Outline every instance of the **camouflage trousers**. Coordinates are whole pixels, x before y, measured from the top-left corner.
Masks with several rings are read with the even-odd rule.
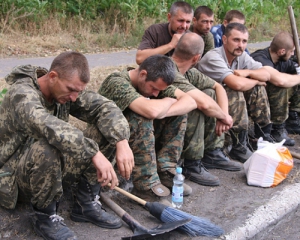
[[[224,86],[227,93],[229,104],[229,113],[233,119],[233,124],[232,131],[238,133],[244,130],[248,130],[249,116],[253,121],[253,122],[258,124],[260,127],[264,127],[270,123],[271,123],[270,117],[270,110],[269,103],[265,87],[256,85],[256,86],[249,90],[244,92],[234,90],[226,86]]]
[[[47,140],[41,139],[31,144],[23,153],[17,166],[16,177],[20,193],[19,195],[30,200],[33,206],[37,208],[46,208],[53,200],[57,201],[61,198],[63,191],[63,187],[69,187],[73,184],[78,182],[81,175],[85,176],[89,183],[93,185],[97,183],[96,169],[95,169],[91,159],[74,158],[74,157],[61,153],[58,149],[48,144]],[[98,137],[94,139],[98,142],[100,150],[107,158],[112,158],[115,150],[113,146],[110,146],[106,140],[96,127],[92,126],[85,131],[85,136],[92,138],[94,136]]]
[[[216,118],[209,117],[199,110],[196,109],[188,113],[187,127],[184,139],[184,145],[181,157],[184,159],[197,160],[202,158],[205,152],[213,150],[217,148],[222,148],[224,144],[224,134],[219,137],[215,132],[216,122]],[[211,89],[206,89],[202,91],[204,92],[215,100],[216,100],[215,90]]]
[[[128,121],[130,128],[130,137],[129,144],[133,152],[135,161],[135,166],[132,173],[132,179],[134,187],[138,190],[148,190],[160,182],[158,173],[175,168],[180,157],[182,150],[184,135],[186,128],[187,115],[151,120],[133,112],[129,109],[126,109],[123,113]]]
[[[270,106],[271,115],[271,119],[274,124],[281,124],[285,122],[285,121],[288,117],[289,110],[300,112],[300,89],[298,85],[295,86],[290,88],[286,88],[278,87],[272,84],[273,83],[268,83],[266,88],[269,100]]]

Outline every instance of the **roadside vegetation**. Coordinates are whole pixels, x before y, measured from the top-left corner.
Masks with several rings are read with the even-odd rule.
[[[0,57],[13,56],[39,56],[56,55],[59,51],[70,50],[75,50],[83,52],[100,52],[121,49],[137,48],[144,30],[151,24],[166,21],[169,8],[173,1],[169,0],[103,0],[99,1],[91,0],[70,0],[66,1],[56,0],[0,0]],[[300,4],[299,0],[210,0],[187,0],[193,6],[206,5],[214,10],[216,23],[221,23],[226,11],[233,9],[238,9],[246,15],[246,24],[250,32],[250,42],[270,40],[274,34],[280,30],[291,30],[287,8],[289,5],[293,6],[298,30],[300,25],[300,18],[299,14]]]

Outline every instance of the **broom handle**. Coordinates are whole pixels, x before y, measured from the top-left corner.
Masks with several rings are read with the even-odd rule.
[[[147,202],[144,200],[124,190],[116,186],[113,188],[120,193],[128,197],[144,206],[145,206]],[[110,182],[109,184],[106,185],[111,186]]]
[[[297,30],[294,14],[294,12],[292,6],[288,6],[288,11],[290,19],[290,22],[292,30],[294,42],[295,45],[296,55],[298,59],[298,63],[300,66],[300,53],[299,40]]]

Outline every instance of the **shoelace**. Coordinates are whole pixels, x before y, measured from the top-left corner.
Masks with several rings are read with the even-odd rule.
[[[100,201],[99,202],[100,196],[98,195],[96,195],[94,201],[92,201],[93,205],[96,206],[97,204],[101,206],[99,207],[102,207],[102,205]]]
[[[60,216],[56,214],[51,215],[49,218],[53,221],[51,222],[56,222],[56,221],[60,222],[61,221],[65,221],[63,220],[65,219]]]

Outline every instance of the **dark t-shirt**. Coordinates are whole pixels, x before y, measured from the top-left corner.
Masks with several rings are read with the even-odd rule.
[[[274,68],[280,72],[290,74],[295,74],[297,73],[293,62],[292,60],[284,61],[278,61],[275,65],[273,62],[269,52],[269,47],[267,47],[267,48],[259,50],[256,51],[251,54],[251,57],[255,60],[261,62],[263,66],[269,66]]]
[[[156,48],[160,46],[165,45],[171,42],[172,38],[172,37],[169,32],[168,27],[169,23],[161,23],[159,24],[155,24],[151,25],[148,29],[146,29],[142,38],[142,40],[138,48],[139,50],[150,49]],[[174,49],[164,55],[168,56],[172,56]]]

